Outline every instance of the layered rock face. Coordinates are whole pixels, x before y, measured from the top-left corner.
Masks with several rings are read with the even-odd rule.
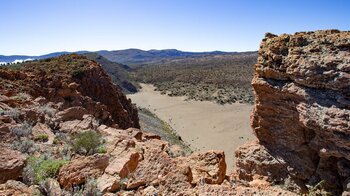
[[[306,185],[314,185],[320,182],[326,190],[338,194],[344,191],[349,191],[350,173],[350,32],[343,32],[336,30],[325,30],[327,31],[303,32],[292,35],[283,34],[278,36],[267,33],[260,46],[258,62],[255,67],[255,74],[252,83],[256,97],[254,110],[251,117],[251,123],[259,141],[248,144],[240,148],[236,153],[237,159],[237,175],[240,180],[251,181],[258,178],[277,184],[284,184],[299,191],[306,191]]]

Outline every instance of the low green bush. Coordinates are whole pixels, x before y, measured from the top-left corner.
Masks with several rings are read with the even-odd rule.
[[[48,135],[46,134],[40,134],[36,136],[35,136],[34,140],[37,141],[44,142],[48,141]]]
[[[48,178],[56,178],[59,170],[62,166],[68,163],[68,161],[64,160],[59,160],[51,158],[43,157],[38,157],[30,156],[27,161],[27,165],[24,171],[27,172],[23,176],[27,178],[26,182],[32,182],[29,184],[37,184],[42,181],[43,181]]]
[[[80,133],[79,133],[74,137],[73,144],[72,146],[74,151],[79,154],[88,155],[94,154],[98,152],[98,148],[102,143],[101,139],[101,135],[96,132],[91,130],[92,131],[88,131]]]
[[[83,78],[85,74],[84,70],[80,69],[77,69],[73,71],[71,76],[73,77],[71,78],[82,79]]]
[[[99,146],[96,151],[98,153],[104,154],[107,153],[107,150],[105,146]]]

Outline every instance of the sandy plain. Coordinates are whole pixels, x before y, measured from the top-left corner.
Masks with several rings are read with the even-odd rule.
[[[252,105],[236,103],[232,104],[220,105],[206,101],[198,101],[188,100],[184,97],[172,97],[160,94],[160,92],[154,90],[154,86],[149,84],[141,84],[141,91],[127,96],[139,107],[145,108],[156,114],[159,118],[168,123],[181,137],[185,142],[190,144],[191,150],[203,152],[210,150],[223,150],[225,153],[228,171],[233,171],[235,158],[234,157],[234,152],[236,148],[246,142],[255,138],[252,130],[250,126],[250,113],[253,107]]]

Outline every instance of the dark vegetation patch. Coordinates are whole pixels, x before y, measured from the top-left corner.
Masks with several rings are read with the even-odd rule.
[[[154,84],[157,90],[170,96],[186,96],[190,99],[202,101],[212,101],[221,104],[239,102],[252,104],[254,99],[251,85],[251,81],[253,76],[253,67],[257,59],[257,52],[248,52],[246,53],[242,53],[226,55],[210,55],[208,56],[169,60],[161,63],[153,63],[137,68],[133,74],[133,80],[140,82]]]

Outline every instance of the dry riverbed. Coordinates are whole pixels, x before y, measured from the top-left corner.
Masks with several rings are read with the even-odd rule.
[[[205,101],[186,101],[184,97],[170,97],[166,95],[161,95],[159,91],[154,91],[153,85],[145,84],[141,84],[142,90],[135,94],[128,95],[137,106],[147,109],[156,114],[161,119],[169,124],[178,134],[194,151],[225,150],[226,160],[228,164],[228,170],[233,170],[234,160],[234,150],[248,140],[254,139],[255,137],[250,127],[249,118],[253,105],[235,103],[233,104],[220,105]]]

